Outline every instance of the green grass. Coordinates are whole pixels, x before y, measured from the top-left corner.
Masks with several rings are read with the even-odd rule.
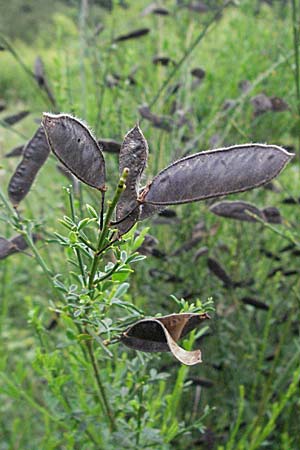
[[[205,256],[194,263],[195,249],[164,261],[151,257],[135,265],[130,288],[123,298],[145,311],[146,315],[167,314],[178,310],[170,295],[182,296],[193,293],[189,300],[213,298],[216,310],[209,325],[209,335],[200,340],[204,364],[192,368],[180,367],[167,353],[152,357],[129,350],[120,345],[109,347],[111,358],[100,345],[94,352],[101,368],[101,376],[120,430],[111,436],[96,391],[95,378],[73,337],[77,330],[66,314],[54,331],[44,329],[54,315],[49,307],[56,301],[55,294],[32,256],[17,254],[0,262],[0,412],[1,416],[0,449],[147,448],[209,448],[204,439],[212,438],[215,449],[300,449],[298,428],[299,418],[299,274],[287,277],[280,272],[268,279],[269,271],[281,265],[285,270],[298,269],[298,256],[278,252],[293,239],[299,242],[299,205],[282,205],[282,200],[289,196],[300,197],[299,161],[297,156],[276,182],[282,191],[276,193],[262,188],[234,197],[255,203],[259,207],[278,206],[284,218],[284,225],[274,225],[275,231],[261,224],[241,223],[213,216],[204,202],[176,207],[179,223],[161,225],[150,222],[140,223],[139,228],[150,227],[149,232],[158,238],[160,250],[169,255],[190,237],[193,226],[202,219],[208,231],[219,223],[216,234],[204,236],[199,246],[208,246],[210,256],[217,258],[235,280],[254,280],[250,286],[238,289],[225,289],[220,281],[209,272]],[[279,4],[273,8],[263,5],[261,13],[255,16],[255,2],[243,1],[239,7],[228,7],[173,77],[170,85],[181,82],[177,95],[170,95],[167,85],[152,110],[158,114],[169,114],[174,99],[188,114],[192,128],[175,128],[170,134],[154,128],[144,120],[141,126],[150,146],[150,156],[147,172],[148,178],[187,151],[191,153],[211,148],[211,138],[218,135],[219,146],[248,142],[264,142],[294,146],[298,154],[298,104],[295,85],[295,62],[291,11],[289,4],[281,18]],[[99,137],[121,139],[139,117],[137,109],[142,103],[151,103],[173,68],[152,65],[154,55],[166,55],[178,62],[199,34],[209,17],[176,9],[172,0],[165,3],[174,13],[168,17],[148,16],[140,19],[139,14],[147,2],[131,2],[128,11],[116,6],[111,14],[103,13],[104,32],[93,39],[93,27],[101,14],[90,15],[84,31],[78,29],[79,17],[75,21],[61,14],[55,14],[50,47],[41,37],[36,48],[15,40],[13,46],[28,68],[32,68],[36,54],[43,58],[60,110],[72,113],[86,120]],[[11,129],[0,128],[0,156],[31,137],[37,125],[33,120],[50,108],[40,95],[35,85],[9,52],[1,52],[0,93],[9,106],[0,116],[29,108],[31,115]],[[64,232],[57,220],[69,213],[68,197],[61,187],[69,183],[56,171],[54,158],[50,158],[39,174],[31,192],[21,206],[22,215],[40,226],[41,233],[48,237],[55,231]],[[50,268],[72,282],[67,250],[52,242],[41,241],[37,246]],[[254,118],[250,98],[260,92],[281,97],[290,105],[286,112],[264,114]],[[111,45],[112,38],[129,30],[149,25],[152,33],[140,39]],[[123,81],[112,90],[103,82],[108,74],[128,75],[137,65],[135,86]],[[18,161],[1,158],[0,184],[3,192]],[[110,196],[118,178],[118,165],[116,155],[106,155]],[[184,281],[170,283],[150,277],[150,269],[164,270],[179,277]],[[257,310],[240,302],[245,295],[255,297],[268,304],[269,312]],[[193,89],[190,69],[201,66],[207,74],[201,85]],[[83,205],[88,202],[98,208],[100,198],[89,189],[83,188]],[[212,388],[198,387],[190,381],[192,377],[207,378],[213,382]],[[255,87],[246,95],[240,94],[238,83],[246,78]],[[10,236],[16,232],[2,219],[0,223],[1,236]],[[234,110],[222,111],[225,99],[239,99]],[[274,261],[261,253],[262,248],[281,256],[281,261]],[[187,135],[191,142],[182,142],[183,135]],[[76,211],[79,216],[79,202],[77,198]],[[193,345],[193,337],[186,348]]]

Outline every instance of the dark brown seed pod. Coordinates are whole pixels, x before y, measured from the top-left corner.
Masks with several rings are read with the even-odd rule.
[[[150,29],[148,28],[141,28],[119,36],[114,39],[113,42],[120,42],[132,39],[134,39],[142,37],[146,35],[150,32]]]
[[[223,282],[225,287],[231,287],[235,285],[234,281],[232,279],[218,261],[213,258],[208,257],[207,264],[210,271],[218,278]]]
[[[101,191],[105,191],[105,161],[100,147],[96,140],[92,135],[88,128],[80,121],[71,116],[64,114],[53,115],[44,113],[42,122],[50,148],[63,165],[81,181]]]
[[[129,168],[129,173],[126,182],[126,189],[121,195],[120,199],[117,205],[116,214],[117,222],[121,222],[117,226],[120,236],[131,229],[138,219],[140,206],[137,200],[138,194],[138,189],[141,176],[146,166],[148,157],[148,145],[139,126],[137,125],[127,133],[121,147],[119,157],[119,168],[120,176],[125,168]],[[128,217],[124,220],[121,220],[126,217]]]
[[[143,17],[150,14],[160,15],[165,16],[170,14],[168,10],[165,8],[161,6],[158,6],[154,3],[153,3],[149,5],[142,11],[141,16]]]
[[[130,327],[122,334],[121,341],[127,346],[134,349],[146,352],[167,352],[171,351],[174,356],[182,363],[186,365],[193,365],[201,362],[201,350],[187,351],[178,346],[176,342],[194,329],[201,325],[202,321],[210,317],[206,314],[198,314],[184,313],[182,314],[174,314],[166,316],[141,320]]]
[[[8,240],[2,237],[0,237],[0,260],[5,258],[15,253],[18,253],[23,251],[27,249],[28,247],[27,241],[25,239],[23,235],[18,235]],[[35,243],[40,237],[39,235],[33,233],[32,238]]]
[[[208,247],[204,246],[204,247],[199,248],[196,252],[194,256],[194,260],[195,262],[201,257],[208,254],[209,250]]]
[[[196,1],[189,3],[187,6],[188,9],[194,12],[203,13],[209,11],[209,7],[204,3],[200,1]]]
[[[171,255],[172,256],[178,256],[193,249],[202,239],[202,237],[201,236],[197,236],[189,240],[182,245],[174,251]]]
[[[46,76],[45,71],[44,64],[41,58],[38,56],[35,61],[34,68],[34,76],[40,88],[42,88],[46,93],[51,103],[55,106],[55,99],[53,94],[49,86]]]
[[[247,202],[236,200],[238,201],[224,201],[213,204],[210,208],[210,211],[216,215],[242,221],[255,222],[258,220],[250,214],[252,214],[264,220],[264,215],[256,206],[251,204]]]
[[[250,305],[258,309],[265,310],[269,310],[269,306],[265,303],[255,298],[249,297],[244,297],[240,300],[245,304]]]
[[[49,148],[43,128],[39,127],[32,139],[28,142],[23,151],[23,158],[17,167],[15,172],[10,180],[8,188],[8,193],[10,200],[14,206],[17,206],[25,197],[29,191],[38,172],[45,162],[49,154]]]
[[[99,138],[98,143],[103,150],[105,152],[118,154],[120,151],[122,143],[111,139],[100,139]]]
[[[196,376],[192,376],[188,378],[187,381],[191,381],[193,385],[200,386],[206,388],[210,388],[214,386],[214,382],[208,379],[202,378]]]
[[[148,204],[149,203],[142,203],[140,207],[140,215],[139,219],[140,221],[145,220],[156,214],[157,214],[161,212],[165,209],[165,206]]]
[[[13,125],[17,123],[29,115],[29,111],[25,110],[27,111],[22,111],[16,114],[8,116],[4,118],[3,117],[3,122],[7,125]]]
[[[176,63],[175,61],[168,57],[164,56],[155,56],[152,60],[153,64],[158,65],[166,66],[170,64],[171,64],[175,65]]]
[[[204,69],[200,68],[195,68],[191,70],[191,74],[192,76],[201,80],[205,78],[206,73]]]
[[[279,147],[260,144],[246,144],[244,145],[236,146],[204,152],[185,157],[175,162],[160,172],[146,188],[140,193],[140,201],[157,205],[181,204],[245,191],[263,185],[278,175],[294,155]]]
[[[265,219],[268,223],[279,224],[283,223],[282,222],[282,217],[278,208],[274,207],[267,207],[263,209],[262,210],[262,214],[264,215]]]
[[[289,109],[289,106],[287,102],[283,99],[279,97],[275,96],[271,96],[270,99],[272,106],[272,111],[277,112],[281,112],[285,111]]]
[[[1,112],[6,109],[6,102],[2,99],[0,99],[0,112]]]
[[[25,145],[21,145],[17,147],[16,147],[9,152],[5,154],[5,156],[6,158],[15,157],[21,156],[23,152],[25,147],[26,147]]]
[[[174,124],[174,120],[167,116],[159,116],[155,114],[152,113],[147,105],[144,105],[140,107],[139,106],[138,110],[142,117],[152,123],[153,126],[157,128],[162,129],[169,132],[173,130]]]

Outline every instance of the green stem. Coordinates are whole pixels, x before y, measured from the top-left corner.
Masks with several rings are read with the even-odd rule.
[[[88,351],[92,365],[93,369],[100,396],[100,400],[104,405],[110,424],[111,429],[112,431],[116,429],[116,426],[113,414],[112,413],[110,406],[107,399],[105,390],[101,380],[99,371],[93,350],[91,341],[90,343],[89,341],[87,344]]]
[[[125,168],[121,177],[120,178],[119,182],[112,201],[108,203],[109,207],[104,221],[103,228],[99,233],[99,237],[97,246],[97,250],[94,255],[94,257],[91,268],[89,280],[89,289],[92,289],[94,280],[96,273],[99,259],[100,255],[105,239],[107,235],[109,224],[114,211],[120,197],[122,193],[126,187],[125,182],[129,172],[129,170]]]
[[[75,248],[75,251],[80,269],[80,271],[82,276],[82,280],[84,287],[86,284],[86,280],[85,275],[84,266],[80,251],[78,248]],[[71,216],[74,223],[75,221],[75,211],[73,197],[71,190],[68,187],[67,192],[69,199],[71,214]]]

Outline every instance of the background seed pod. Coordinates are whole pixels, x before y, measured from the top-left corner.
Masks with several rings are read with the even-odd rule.
[[[16,170],[10,180],[8,188],[8,193],[10,200],[14,206],[17,206],[25,197],[30,190],[34,180],[38,172],[45,162],[49,154],[49,148],[43,128],[39,127],[32,139],[28,143],[23,150],[22,154],[23,156],[21,161],[17,167]]]

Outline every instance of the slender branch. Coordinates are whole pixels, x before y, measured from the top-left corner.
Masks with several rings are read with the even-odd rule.
[[[125,168],[121,177],[120,178],[119,182],[112,201],[108,203],[109,207],[104,220],[103,229],[99,233],[99,237],[97,246],[97,250],[94,255],[94,257],[91,268],[89,280],[89,289],[92,289],[93,284],[97,269],[99,258],[105,239],[107,235],[108,229],[112,215],[114,211],[120,197],[122,193],[126,187],[125,182],[129,172],[128,168]]]
[[[116,428],[115,420],[110,407],[106,394],[104,387],[101,380],[99,371],[93,350],[92,346],[92,342],[88,342],[87,345],[89,355],[92,365],[94,374],[98,388],[99,393],[100,397],[101,403],[103,403],[110,423],[111,430],[114,431]]]

